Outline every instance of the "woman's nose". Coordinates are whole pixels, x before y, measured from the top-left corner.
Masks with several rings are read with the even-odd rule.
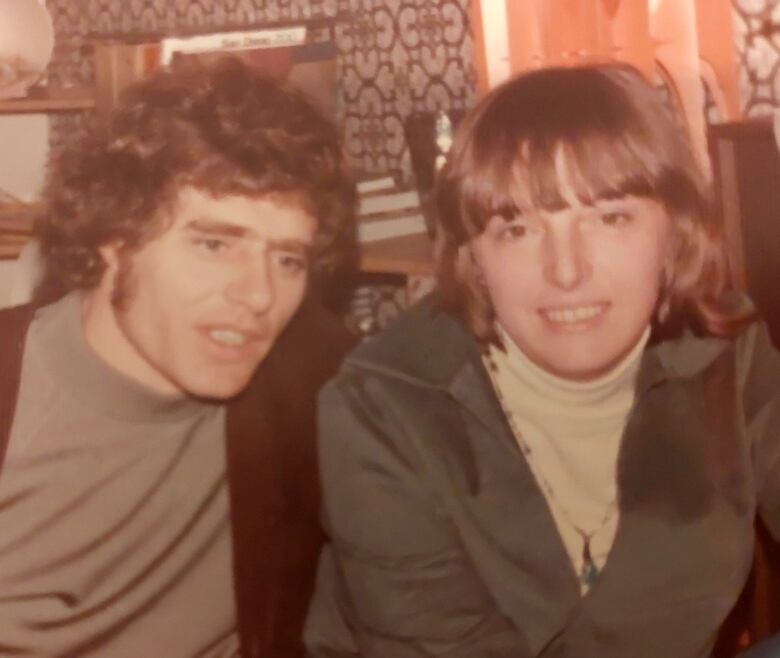
[[[565,290],[575,289],[590,273],[590,265],[581,233],[576,225],[554,227],[545,236],[544,274],[547,280],[555,286]]]

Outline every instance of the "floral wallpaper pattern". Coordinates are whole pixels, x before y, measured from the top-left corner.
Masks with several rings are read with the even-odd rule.
[[[780,2],[776,0],[732,0],[734,9],[734,26],[739,63],[740,87],[744,113],[750,116],[770,113],[780,105]]]
[[[411,113],[442,109],[463,109],[473,101],[475,82],[472,66],[472,40],[468,30],[468,0],[123,0],[47,0],[54,19],[57,45],[48,76],[54,84],[92,82],[92,63],[84,48],[91,36],[148,34],[243,27],[248,24],[328,18],[336,19],[335,34],[341,82],[339,102],[348,151],[358,169],[369,173],[396,170],[401,166],[405,148],[402,123]],[[74,127],[74,117],[55,118],[54,142],[64,138]]]
[[[370,173],[398,169],[404,157],[403,122],[411,113],[440,109],[461,109],[469,107],[475,96],[472,44],[468,23],[468,0],[46,0],[55,22],[57,43],[49,74],[53,83],[91,82],[93,66],[84,46],[94,34],[135,35],[226,28],[269,22],[330,18],[337,19],[336,38],[341,76],[340,104],[348,150],[359,169]],[[766,114],[780,104],[780,0],[732,0],[741,90],[746,115]],[[64,139],[80,121],[77,117],[60,115],[54,119],[53,144]]]

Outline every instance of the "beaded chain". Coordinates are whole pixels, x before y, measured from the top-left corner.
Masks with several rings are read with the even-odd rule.
[[[590,544],[592,539],[607,523],[617,511],[617,498],[613,499],[607,506],[603,517],[594,529],[588,532],[575,523],[569,511],[558,499],[551,484],[543,475],[538,467],[534,467],[533,453],[530,447],[525,441],[521,432],[514,414],[510,409],[498,385],[496,377],[498,368],[490,353],[486,350],[485,355],[488,366],[488,372],[502,410],[519,447],[523,455],[548,499],[558,508],[567,522],[583,540],[582,559],[582,565],[579,576],[581,584],[587,587],[592,586],[600,572],[593,559]]]

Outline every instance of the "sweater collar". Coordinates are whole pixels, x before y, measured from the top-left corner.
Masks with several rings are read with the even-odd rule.
[[[105,414],[115,418],[134,420],[149,420],[176,419],[191,416],[219,406],[197,400],[183,394],[173,396],[161,395],[128,378],[104,362],[87,343],[82,327],[82,295],[75,291],[51,305],[38,310],[31,332],[35,333],[40,352],[52,377],[56,378],[67,392],[90,406],[102,409]]]

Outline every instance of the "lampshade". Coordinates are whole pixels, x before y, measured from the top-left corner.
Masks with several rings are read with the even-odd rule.
[[[38,80],[48,64],[54,45],[54,32],[51,17],[42,0],[0,0],[0,98],[11,98],[25,95],[28,88]]]

